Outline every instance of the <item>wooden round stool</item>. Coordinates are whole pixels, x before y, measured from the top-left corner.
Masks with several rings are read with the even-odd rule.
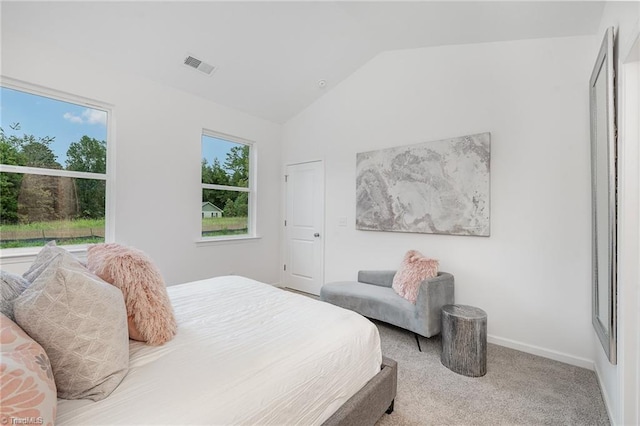
[[[479,377],[486,374],[487,345],[487,315],[485,311],[476,307],[464,305],[445,305],[442,309],[442,348],[441,361],[443,365],[456,373],[471,377]]]

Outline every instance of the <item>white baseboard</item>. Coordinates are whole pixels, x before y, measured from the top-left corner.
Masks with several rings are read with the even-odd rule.
[[[598,383],[605,406],[609,420],[611,425],[615,425],[613,418],[610,399],[607,394],[604,390],[605,389],[603,383],[601,379],[601,373],[598,367],[597,363],[594,363],[595,368],[594,369],[597,379]]]
[[[593,360],[591,360],[551,350],[528,344],[508,339],[490,335],[488,335],[487,342],[513,349],[547,358],[591,370],[595,370],[595,364]]]

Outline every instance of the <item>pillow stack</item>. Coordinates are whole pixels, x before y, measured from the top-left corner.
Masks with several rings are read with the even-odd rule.
[[[129,362],[129,337],[155,345],[170,341],[177,332],[177,325],[162,276],[151,260],[141,251],[116,244],[99,244],[88,248],[88,262],[92,272],[67,251],[51,242],[42,248],[28,271],[21,276],[0,270],[0,339],[2,355],[0,366],[0,418],[42,418],[44,424],[54,424],[57,398],[102,400],[113,392],[127,374]]]
[[[13,301],[13,312],[18,325],[42,346],[49,358],[57,390],[58,397],[65,399],[89,399],[97,401],[106,397],[117,387],[128,371],[129,353],[124,299],[120,291],[89,272],[78,260],[65,250],[50,243],[41,250],[31,267],[23,276],[31,283]]]

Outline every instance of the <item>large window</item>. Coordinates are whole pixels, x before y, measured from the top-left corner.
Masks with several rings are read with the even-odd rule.
[[[251,143],[224,136],[217,135],[211,132],[204,132],[201,139],[202,197],[202,222],[201,233],[202,237],[207,238],[238,236],[253,236],[253,197],[252,172],[252,147]]]
[[[37,94],[27,92],[23,87],[3,83],[0,92],[0,245],[1,249],[44,245],[54,239],[61,245],[94,243],[104,241],[106,221],[108,112],[84,101],[71,102],[54,99],[49,92]]]

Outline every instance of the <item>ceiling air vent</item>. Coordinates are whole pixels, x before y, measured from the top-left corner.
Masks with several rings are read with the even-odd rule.
[[[190,55],[184,59],[184,64],[197,70],[209,75],[215,70],[214,66],[206,63]]]

